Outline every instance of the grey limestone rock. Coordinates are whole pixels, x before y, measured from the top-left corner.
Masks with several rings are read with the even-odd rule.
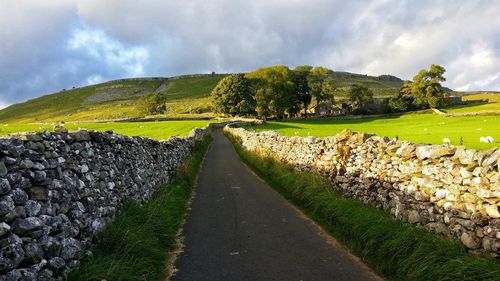
[[[41,219],[37,217],[27,217],[29,218],[22,219],[20,218],[15,220],[12,225],[12,231],[17,234],[21,235],[34,230],[38,229],[42,227],[43,223]]]
[[[16,268],[24,259],[25,253],[22,246],[22,242],[20,238],[14,234],[6,238],[0,240],[0,274],[5,273],[11,270]]]
[[[4,162],[5,161],[0,161],[0,177],[3,177],[7,175],[8,171],[8,170]]]
[[[8,180],[4,178],[0,178],[0,195],[6,194],[11,190],[11,186]]]

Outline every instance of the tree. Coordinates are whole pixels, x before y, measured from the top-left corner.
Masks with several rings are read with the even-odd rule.
[[[216,112],[234,115],[251,115],[255,114],[255,100],[252,95],[251,86],[250,81],[246,78],[244,74],[233,74],[223,78],[211,92],[211,102]]]
[[[413,103],[414,97],[413,99],[412,88],[412,81],[406,80],[405,80],[397,96],[393,97],[391,97],[388,101],[388,106],[391,112],[402,112],[410,110],[414,108]]]
[[[355,84],[351,86],[348,92],[348,98],[351,109],[352,112],[357,113],[364,113],[368,112],[368,105],[373,102],[373,92],[368,88],[359,84]]]
[[[285,115],[285,111],[292,115],[297,112],[300,105],[297,96],[294,83],[291,80],[291,71],[285,66],[280,65],[258,69],[246,75],[252,82],[255,94],[256,106],[256,110],[259,116],[260,117],[265,119],[271,116],[276,116],[277,119],[282,119]]]
[[[443,105],[444,101],[444,92],[440,82],[447,80],[444,78],[445,68],[438,65],[432,64],[428,70],[424,69],[418,72],[418,74],[414,76],[412,85],[411,90],[413,97],[413,104],[418,108],[427,108],[429,107],[434,108]]]
[[[140,98],[137,103],[137,107],[142,114],[151,115],[161,114],[166,112],[167,109],[166,104],[166,98],[163,94],[159,93],[153,93],[147,95]]]
[[[307,114],[307,108],[311,102],[312,98],[308,81],[308,77],[312,69],[312,66],[304,65],[302,66],[298,66],[292,71],[293,76],[292,80],[295,85],[296,93],[297,91],[297,96],[299,101],[302,105],[304,109],[304,114]]]
[[[324,67],[314,67],[310,72],[308,78],[308,83],[310,88],[310,92],[313,97],[315,97],[317,105],[323,101],[327,99],[332,98],[333,100],[333,93],[335,89],[332,82],[327,80],[332,72],[333,71],[329,69]]]

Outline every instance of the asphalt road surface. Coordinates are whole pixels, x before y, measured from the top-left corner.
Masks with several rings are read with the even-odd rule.
[[[185,248],[175,263],[177,271],[172,280],[314,280],[381,280],[365,265],[352,256],[332,238],[322,232],[320,228],[306,218],[275,191],[248,169],[240,160],[228,139],[219,130],[214,133],[214,138],[200,172],[195,195],[184,229]]]

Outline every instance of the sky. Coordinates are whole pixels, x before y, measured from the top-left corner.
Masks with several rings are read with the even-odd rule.
[[[317,0],[145,0],[0,0],[0,108],[63,89],[127,77],[172,76],[182,74],[219,72],[242,72],[269,65],[284,64],[292,67],[304,64],[327,67],[337,71],[345,71],[373,75],[392,74],[404,79],[411,79],[420,69],[427,68],[434,63],[445,67],[447,80],[444,85],[455,90],[500,90],[500,0],[424,0],[420,1],[378,0],[373,1]]]

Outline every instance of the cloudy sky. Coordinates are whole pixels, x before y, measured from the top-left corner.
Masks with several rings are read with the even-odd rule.
[[[441,64],[447,69],[445,85],[457,90],[500,90],[500,1],[492,0],[367,1],[323,0],[146,0],[142,1],[122,0],[2,0],[0,4],[0,107],[59,90],[119,78],[145,76],[166,76],[195,73],[247,71],[259,67],[276,64],[295,66],[300,64],[323,65],[333,69],[373,75],[391,74],[408,80],[419,70],[433,63]]]

